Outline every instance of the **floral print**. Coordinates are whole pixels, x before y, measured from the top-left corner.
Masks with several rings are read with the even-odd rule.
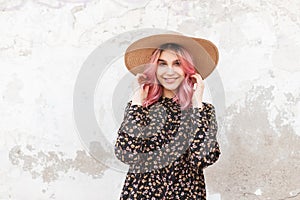
[[[191,108],[187,110],[181,110],[180,105],[171,98],[161,96],[157,102],[147,107],[140,105],[132,105],[132,101],[128,102],[125,110],[123,122],[119,128],[114,150],[116,157],[122,162],[129,165],[129,170],[126,176],[122,190],[120,200],[131,199],[131,200],[162,199],[166,200],[183,199],[206,200],[206,195],[205,182],[203,170],[217,161],[221,153],[219,147],[216,137],[218,128],[214,106],[210,103],[203,102],[203,108]]]

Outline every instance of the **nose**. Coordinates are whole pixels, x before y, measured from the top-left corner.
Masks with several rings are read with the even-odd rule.
[[[168,65],[167,70],[169,72],[173,72],[174,70],[172,65]]]
[[[168,66],[166,73],[165,71],[165,75],[169,76],[170,77],[174,76],[176,73],[173,68],[169,67]]]
[[[167,71],[166,69],[166,74],[169,75],[173,75],[175,72],[173,68],[173,67],[168,66]]]

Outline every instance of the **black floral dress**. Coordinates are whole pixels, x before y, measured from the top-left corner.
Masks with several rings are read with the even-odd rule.
[[[203,102],[203,108],[192,108],[185,110],[181,110],[180,106],[177,102],[173,102],[172,98],[161,96],[157,102],[147,107],[139,105],[131,105],[132,101],[129,101],[125,109],[124,119],[119,129],[114,151],[117,158],[124,163],[129,165],[129,170],[126,176],[120,198],[120,200],[130,199],[132,200],[161,199],[168,200],[181,199],[206,200],[206,195],[205,182],[203,169],[217,161],[221,152],[216,137],[218,127],[216,119],[215,110],[213,104]]]

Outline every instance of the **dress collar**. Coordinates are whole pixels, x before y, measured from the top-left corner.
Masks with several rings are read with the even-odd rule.
[[[162,104],[169,107],[172,106],[178,106],[179,104],[175,101],[173,101],[174,97],[169,97],[161,96],[158,101]]]
[[[172,101],[173,97],[160,96],[159,100],[162,101]]]

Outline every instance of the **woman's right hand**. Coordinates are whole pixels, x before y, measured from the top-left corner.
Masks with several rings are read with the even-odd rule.
[[[135,92],[133,97],[132,100],[132,105],[136,104],[138,105],[142,105],[143,102],[146,97],[147,97],[149,89],[149,85],[148,84],[144,86],[147,80],[147,76],[145,74],[139,73],[136,76],[139,85],[139,89]]]

